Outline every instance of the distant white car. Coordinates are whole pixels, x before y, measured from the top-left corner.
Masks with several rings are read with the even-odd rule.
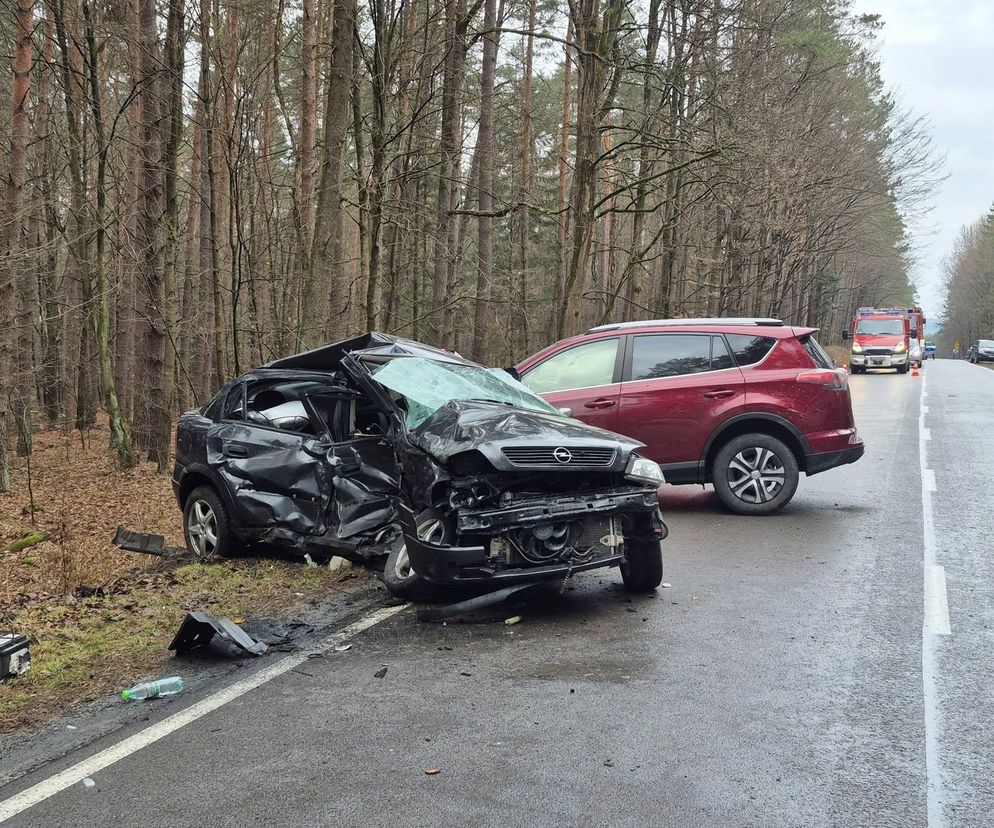
[[[910,339],[909,344],[909,364],[915,367],[921,367],[924,356],[924,347],[921,341],[916,339]]]

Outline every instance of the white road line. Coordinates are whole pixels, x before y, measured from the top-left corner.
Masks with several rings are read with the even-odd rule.
[[[404,605],[384,607],[320,641],[316,647],[304,653],[290,655],[161,721],[36,784],[0,803],[0,823],[89,777],[149,745],[306,662],[310,653],[326,650],[391,617],[408,606]]]
[[[919,426],[919,450],[922,485],[921,493],[923,529],[923,573],[924,607],[922,630],[922,666],[925,742],[925,759],[927,822],[928,828],[945,828],[944,799],[944,784],[940,753],[941,722],[937,687],[936,626],[944,618],[945,634],[949,634],[949,617],[946,599],[944,569],[936,564],[936,544],[932,493],[936,492],[934,473],[927,465],[925,416],[929,408],[923,404],[926,394],[926,379],[922,378]],[[941,605],[938,595],[941,582]]]
[[[931,439],[931,433],[929,428],[921,428],[921,435],[922,439],[927,441]]]
[[[925,630],[936,635],[950,635],[950,627],[944,567],[935,564],[926,566],[925,573]]]

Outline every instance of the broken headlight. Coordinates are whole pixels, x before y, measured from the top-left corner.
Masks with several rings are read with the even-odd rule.
[[[658,463],[634,454],[628,460],[625,472],[625,477],[630,480],[658,487],[666,483],[663,473]]]

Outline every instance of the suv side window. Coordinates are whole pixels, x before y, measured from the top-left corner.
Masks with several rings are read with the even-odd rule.
[[[726,343],[722,336],[712,336],[711,369],[713,371],[728,369],[735,367],[734,361]]]
[[[536,393],[552,392],[612,384],[614,380],[615,367],[619,343],[619,339],[615,337],[581,344],[553,355],[530,370],[521,378],[521,382]]]
[[[630,379],[634,381],[660,378],[705,372],[710,370],[711,350],[711,336],[706,334],[651,334],[634,336],[633,343]]]
[[[743,367],[757,363],[764,359],[776,343],[776,339],[771,337],[753,336],[738,334],[726,334],[726,338],[731,348],[738,366]]]

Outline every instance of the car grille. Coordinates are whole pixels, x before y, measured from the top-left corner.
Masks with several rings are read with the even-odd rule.
[[[878,356],[891,355],[893,352],[891,348],[865,348],[864,353],[871,356]]]
[[[610,466],[616,457],[616,449],[607,447],[519,446],[502,448],[502,453],[515,466]]]

